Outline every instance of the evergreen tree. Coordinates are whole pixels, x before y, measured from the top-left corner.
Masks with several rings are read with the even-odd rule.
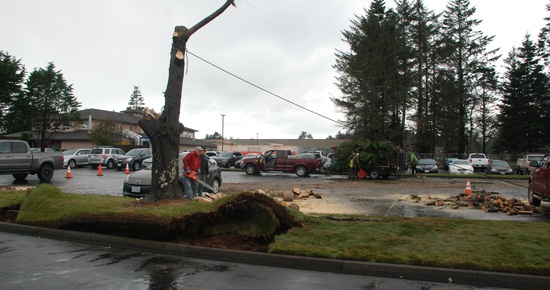
[[[24,131],[19,129],[24,128],[24,126],[18,126],[28,118],[23,116],[22,116],[13,110],[12,105],[16,102],[23,96],[23,86],[25,75],[25,69],[19,60],[3,51],[0,51],[0,132],[9,133]]]
[[[496,55],[496,50],[488,51],[487,47],[494,37],[485,36],[481,31],[473,30],[482,22],[472,18],[476,11],[476,7],[470,7],[470,0],[450,0],[448,5],[444,14],[443,23],[446,51],[449,53],[445,60],[448,65],[448,69],[452,70],[456,77],[456,84],[457,94],[454,96],[458,110],[458,117],[456,125],[458,129],[458,144],[457,149],[458,153],[465,153],[467,146],[467,138],[466,131],[469,119],[471,119],[471,113],[475,110],[469,110],[477,96],[472,92],[475,92],[475,80],[480,78],[481,73],[480,68],[484,67],[488,67],[500,57]]]
[[[205,139],[222,139],[221,133],[220,135],[216,130],[212,135],[206,134]]]
[[[548,91],[550,83],[549,77],[544,71],[542,60],[537,53],[537,47],[531,39],[530,35],[526,35],[521,48],[513,49],[506,60],[506,75],[503,86],[504,95],[500,106],[501,112],[498,117],[499,123],[499,136],[495,146],[497,151],[514,153],[525,152],[536,152],[542,147],[548,145],[549,140],[548,135],[549,100]]]
[[[144,111],[145,109],[144,99],[142,96],[138,86],[134,86],[134,89],[131,95],[128,105],[127,110],[131,110]]]
[[[408,77],[405,72],[408,53],[403,36],[403,32],[399,25],[398,17],[393,10],[386,10],[384,0],[374,0],[365,16],[357,16],[349,30],[343,32],[345,40],[350,46],[351,52],[337,51],[335,68],[340,74],[337,78],[337,85],[343,94],[343,98],[330,98],[336,104],[346,116],[346,126],[357,138],[369,138],[373,140],[388,140],[395,143],[401,144],[403,139],[402,110],[408,88]]]
[[[47,140],[53,137],[64,123],[68,123],[72,121],[77,122],[81,121],[78,111],[80,104],[73,94],[73,90],[72,85],[68,85],[61,72],[55,70],[54,63],[49,63],[46,69],[41,68],[33,70],[26,82],[25,100],[32,109],[32,114],[26,116],[31,122],[33,130],[38,131],[38,142],[43,149]]]
[[[407,111],[408,108],[414,106],[414,112],[411,119],[415,121],[416,138],[415,143],[415,150],[419,152],[434,152],[436,144],[436,123],[437,119],[434,105],[435,97],[432,90],[433,86],[432,64],[430,54],[437,52],[432,49],[435,46],[436,30],[438,20],[437,16],[432,11],[428,11],[421,0],[410,1],[408,0],[396,0],[397,12],[400,17],[405,37],[406,46],[410,49],[409,63],[410,67],[408,73],[411,76],[412,86],[408,93],[409,97],[403,105],[403,111]],[[405,116],[403,116],[403,128],[405,124]]]
[[[313,135],[312,137],[311,133],[305,132],[307,131],[302,131],[298,138],[298,139],[302,140],[305,139],[313,139]]]

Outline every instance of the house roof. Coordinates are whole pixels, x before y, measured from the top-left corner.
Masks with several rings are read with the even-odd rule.
[[[88,120],[90,115],[92,116],[92,120],[105,120],[110,119],[120,123],[133,124],[137,125],[140,118],[130,114],[138,111],[134,110],[128,110],[120,112],[102,110],[98,109],[86,109],[78,111],[82,120]],[[199,131],[185,126],[185,131],[194,133]]]
[[[87,109],[83,110],[79,110],[82,120],[87,120],[91,115],[93,120],[105,120],[110,119],[120,123],[133,124],[137,125],[140,118],[127,114],[119,112],[102,110],[96,109]]]

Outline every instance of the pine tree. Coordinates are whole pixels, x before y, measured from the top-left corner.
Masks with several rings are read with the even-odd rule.
[[[474,111],[470,108],[475,102],[475,81],[482,73],[479,69],[483,67],[489,67],[500,57],[495,55],[497,50],[488,51],[487,47],[494,37],[485,36],[481,31],[473,30],[482,22],[472,18],[476,11],[476,7],[470,7],[470,2],[467,0],[450,0],[444,13],[443,24],[446,50],[448,54],[444,62],[448,64],[448,69],[452,70],[456,77],[456,83],[457,95],[453,97],[456,98],[456,108],[458,108],[458,117],[456,125],[458,129],[458,144],[457,149],[458,153],[465,153],[468,139],[466,133],[468,122],[472,117],[470,113]]]
[[[503,87],[504,95],[500,106],[501,112],[498,118],[500,125],[499,135],[495,147],[498,151],[515,153],[524,152],[535,152],[548,144],[548,115],[549,103],[548,90],[550,86],[550,78],[544,71],[542,60],[537,53],[537,47],[527,34],[521,47],[510,52],[508,57],[505,61],[507,70]]]
[[[128,104],[127,110],[129,110],[144,111],[145,109],[144,99],[142,96],[138,86],[134,86],[134,89],[131,95],[130,100]]]
[[[0,51],[0,132],[7,133],[19,132],[30,129],[27,122],[25,122],[28,118],[16,111],[14,111],[14,104],[23,97],[23,86],[25,75],[25,69],[20,60],[19,60],[3,51]]]
[[[56,71],[53,63],[49,63],[45,69],[41,68],[35,69],[29,76],[26,82],[25,100],[33,111],[33,113],[26,116],[30,121],[33,129],[38,132],[38,142],[42,149],[45,147],[46,141],[54,137],[61,126],[65,123],[81,121],[78,111],[80,105],[73,93],[72,85],[68,85],[61,72],[62,71]]]
[[[343,94],[343,98],[331,98],[335,105],[340,108],[346,116],[346,126],[357,138],[369,138],[373,140],[388,140],[399,144],[403,141],[402,108],[408,89],[408,80],[405,73],[408,56],[407,48],[404,42],[403,32],[399,25],[398,17],[393,10],[386,10],[384,0],[375,0],[371,4],[366,16],[357,16],[349,30],[343,32],[345,40],[350,46],[351,52],[338,51],[336,63],[333,67],[341,74],[337,78],[337,85]]]

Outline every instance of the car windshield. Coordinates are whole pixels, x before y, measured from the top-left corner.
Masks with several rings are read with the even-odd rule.
[[[74,155],[77,150],[75,149],[70,149],[72,150],[67,150],[63,151],[63,155]]]
[[[232,157],[233,153],[231,152],[223,152],[219,155],[217,156],[221,157]]]
[[[433,159],[420,159],[418,163],[420,165],[435,165],[436,163],[437,162]]]
[[[139,156],[143,150],[139,150],[133,149],[129,151],[124,155],[133,156]]]
[[[470,165],[469,161],[467,160],[453,160],[452,164],[455,165]]]
[[[543,160],[541,159],[545,156],[541,155],[533,155],[535,156],[530,156],[528,157],[528,161],[538,161]]]
[[[469,157],[474,158],[486,158],[486,156],[481,154],[473,154]]]
[[[100,154],[104,151],[101,149],[92,149],[90,152],[90,154]]]
[[[502,160],[496,160],[491,162],[492,166],[509,167],[508,163],[506,161]]]

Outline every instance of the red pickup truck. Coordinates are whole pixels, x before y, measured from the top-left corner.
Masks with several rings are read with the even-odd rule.
[[[544,157],[539,161],[530,161],[531,173],[529,177],[528,196],[529,203],[532,205],[539,206],[542,201],[550,202],[550,151],[544,155]]]
[[[285,173],[291,173],[293,172],[300,177],[304,177],[312,173],[320,171],[322,166],[321,159],[306,159],[299,156],[292,155],[291,150],[268,150],[258,157],[243,158],[242,161],[244,171],[249,175],[258,174],[261,172],[276,171],[281,171]]]

